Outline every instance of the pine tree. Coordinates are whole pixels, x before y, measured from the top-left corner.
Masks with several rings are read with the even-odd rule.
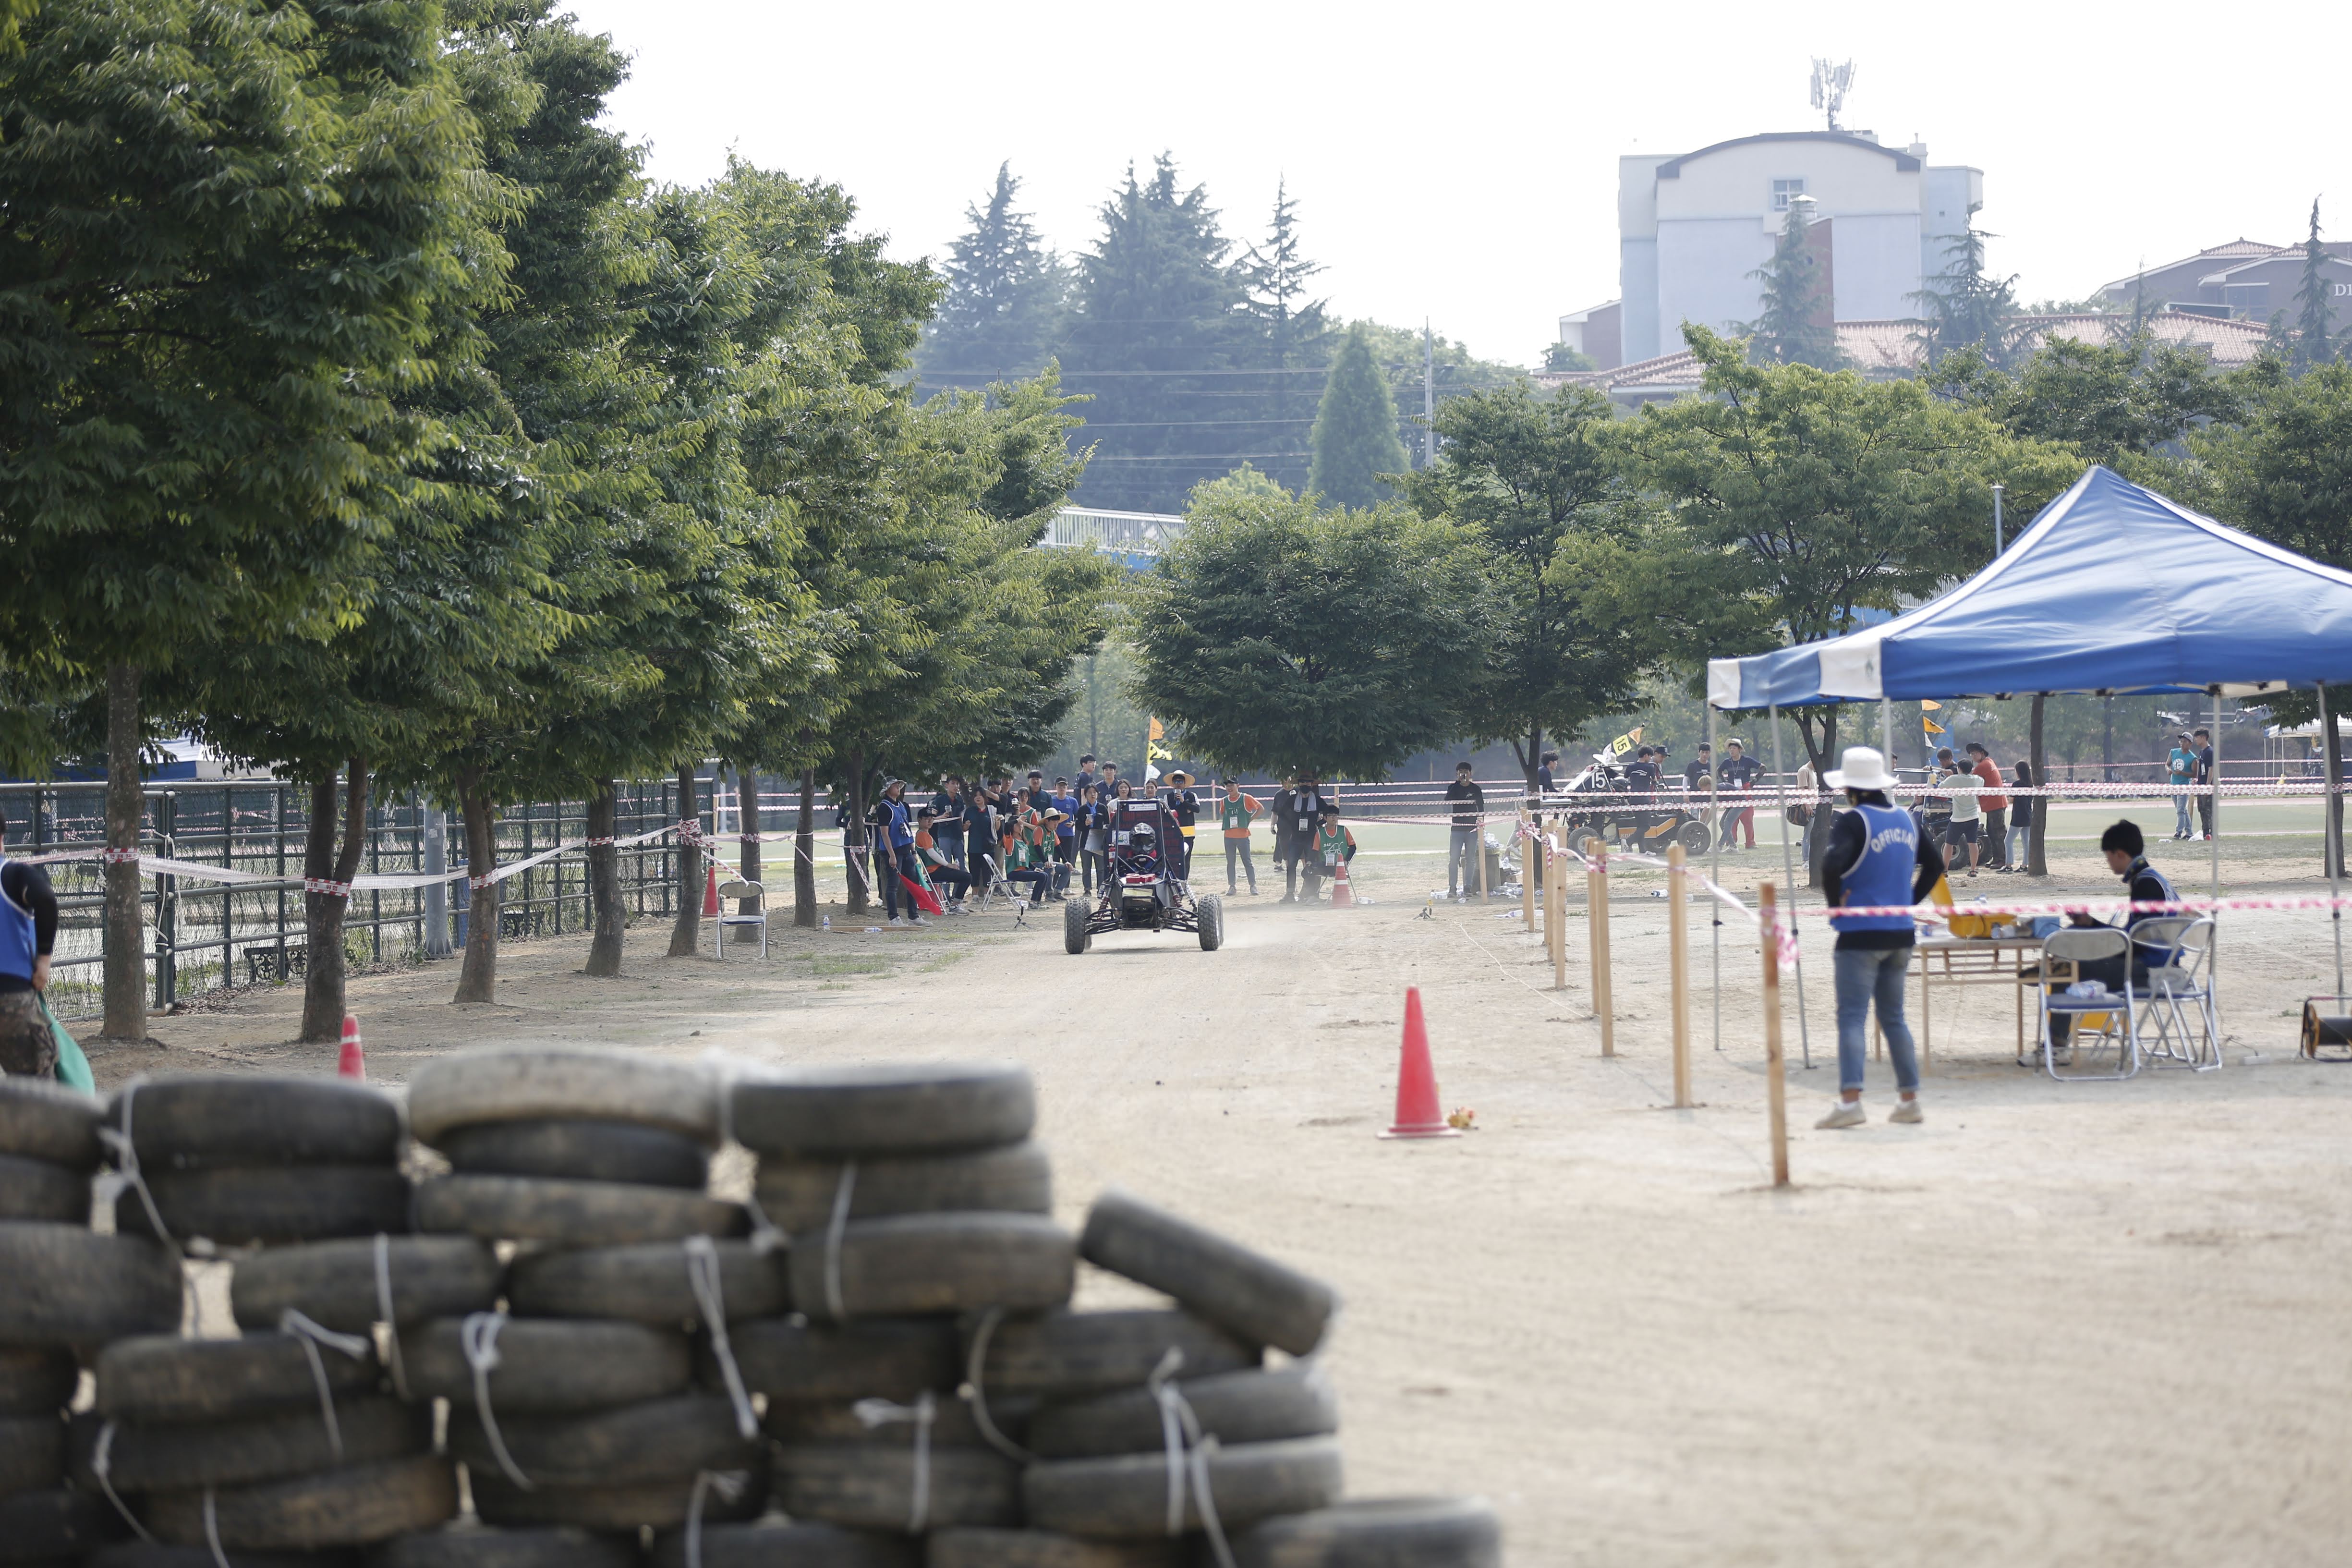
[[[1368,333],[1360,324],[1349,327],[1332,365],[1312,428],[1313,460],[1307,488],[1328,504],[1357,508],[1370,506],[1391,493],[1379,476],[1402,473],[1408,459],[1398,434],[1396,408],[1386,380],[1374,359]]]
[[[1099,210],[1104,230],[1093,251],[1081,258],[1077,300],[1063,359],[1066,391],[1092,396],[1084,412],[1096,450],[1077,495],[1085,504],[1135,510],[1176,511],[1193,484],[1226,472],[1254,449],[1235,444],[1234,426],[1210,423],[1248,409],[1255,377],[1233,375],[1240,337],[1242,291],[1226,259],[1231,249],[1202,187],[1181,189],[1173,159],[1162,153],[1147,183],[1130,169],[1123,187]]]
[[[1910,297],[1924,308],[1927,320],[1923,340],[1931,366],[1955,349],[1975,346],[1989,363],[2006,369],[2016,358],[2020,336],[2014,319],[2019,312],[2015,291],[2016,277],[1992,278],[1986,269],[1986,234],[1971,226],[1949,248],[1945,268],[1928,280],[1928,287]]]
[[[2318,201],[2315,197],[2311,209],[2309,230],[2304,248],[2305,261],[2296,298],[2299,309],[2291,363],[2298,374],[2315,365],[2326,363],[2336,356],[2331,342],[2331,311],[2326,267],[2328,257],[2320,237]]]
[[[1817,251],[1806,245],[1811,202],[1793,203],[1768,265],[1748,275],[1763,283],[1762,315],[1741,329],[1748,337],[1750,356],[1762,363],[1811,364],[1822,369],[1836,369],[1842,362]]]
[[[1287,195],[1286,184],[1279,184],[1266,238],[1248,250],[1234,268],[1245,297],[1243,310],[1254,326],[1255,367],[1275,372],[1256,400],[1266,426],[1249,444],[1268,455],[1260,460],[1270,476],[1293,491],[1304,488],[1311,455],[1299,426],[1308,422],[1307,401],[1309,389],[1330,358],[1333,327],[1327,315],[1328,300],[1307,299],[1309,281],[1324,268],[1305,257],[1298,231],[1297,203]]]
[[[1013,207],[1022,182],[1010,174],[1009,163],[1002,164],[986,206],[967,206],[968,231],[954,242],[943,271],[947,287],[938,312],[927,329],[919,363],[927,384],[982,388],[992,381],[1034,374],[1057,349],[1068,310],[1073,268],[1040,240],[1030,216]]]

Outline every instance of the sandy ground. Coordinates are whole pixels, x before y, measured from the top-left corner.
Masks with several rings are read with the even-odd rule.
[[[1620,1055],[1603,1060],[1590,1007],[1583,910],[1571,910],[1570,987],[1555,994],[1540,947],[1495,909],[1423,908],[1437,864],[1403,841],[1358,865],[1373,906],[1345,912],[1238,900],[1226,949],[1204,955],[1189,938],[1118,937],[1067,957],[1053,920],[1017,931],[1002,912],[908,933],[778,931],[767,961],[661,960],[666,931],[639,925],[624,979],[582,979],[584,937],[510,947],[497,1006],[450,1006],[454,964],[357,980],[373,1075],[394,1082],[432,1054],[477,1043],[562,1041],[793,1061],[1014,1056],[1035,1069],[1066,1217],[1114,1183],[1230,1230],[1338,1283],[1349,1305],[1330,1350],[1355,1492],[1483,1491],[1505,1510],[1513,1563],[2341,1564],[2352,1534],[2352,1071],[2295,1058],[2293,1012],[2330,963],[2322,916],[2240,916],[2224,939],[2227,1068],[2062,1086],[2012,1065],[2009,999],[1969,992],[1965,1027],[1940,1029],[1921,1128],[1885,1125],[1892,1082],[1873,1063],[1870,1127],[1836,1134],[1811,1129],[1835,1089],[1834,1069],[1790,1072],[1794,1189],[1769,1188],[1755,947],[1725,928],[1722,1051],[1713,1050],[1706,924],[1696,917],[1694,1110],[1672,1110],[1664,903],[1629,873],[1612,903]],[[102,1080],[163,1068],[331,1072],[333,1049],[289,1046],[297,998],[282,990],[154,1024],[163,1047],[93,1050]],[[1475,1109],[1477,1131],[1450,1142],[1386,1143],[1404,986],[1422,987],[1446,1105]],[[1825,967],[1808,996],[1816,1062],[1834,1057]],[[2082,846],[2058,885],[2108,891]],[[1733,858],[1739,887],[1778,867],[1762,852]],[[2304,856],[2254,880],[2307,887]]]

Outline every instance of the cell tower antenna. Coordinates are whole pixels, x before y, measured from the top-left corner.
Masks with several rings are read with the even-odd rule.
[[[1812,108],[1825,111],[1828,130],[1839,132],[1838,116],[1850,91],[1856,72],[1853,61],[1834,62],[1825,57],[1813,57],[1811,63],[1811,100]]]

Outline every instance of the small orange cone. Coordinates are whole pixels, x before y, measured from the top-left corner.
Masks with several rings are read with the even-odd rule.
[[[1459,1137],[1461,1131],[1449,1125],[1442,1109],[1433,1068],[1418,987],[1409,987],[1406,994],[1402,1057],[1400,1065],[1394,1124],[1379,1135],[1385,1140]]]
[[[1330,900],[1332,907],[1339,908],[1352,907],[1353,901],[1351,886],[1349,881],[1346,858],[1343,854],[1337,865]]]
[[[716,868],[714,863],[709,867],[705,898],[703,901],[702,914],[704,918],[717,918],[720,913],[720,904],[716,878]]]
[[[362,1039],[359,1023],[354,1015],[347,1014],[343,1021],[339,1055],[338,1077],[363,1080],[366,1075]]]

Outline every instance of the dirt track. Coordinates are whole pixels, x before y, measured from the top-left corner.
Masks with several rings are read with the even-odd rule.
[[[396,1081],[420,1058],[464,1045],[567,1039],[692,1055],[712,1047],[777,1061],[1017,1056],[1036,1069],[1066,1215],[1114,1182],[1227,1228],[1337,1282],[1349,1304],[1331,1351],[1355,1491],[1483,1490],[1505,1510],[1513,1563],[2339,1563],[2352,1531],[2352,1072],[2292,1058],[2294,999],[2323,985],[2326,927],[2318,916],[2246,916],[2229,928],[2226,1070],[2063,1087],[2011,1066],[2007,997],[1950,1036],[1943,999],[1925,1127],[1887,1127],[1888,1080],[1874,1063],[1868,1130],[1815,1133],[1834,1070],[1790,1073],[1795,1191],[1769,1190],[1753,947],[1726,929],[1723,1052],[1710,1050],[1705,946],[1697,966],[1696,1110],[1671,1110],[1663,906],[1629,878],[1613,905],[1620,1057],[1600,1058],[1577,918],[1567,992],[1554,994],[1538,946],[1494,911],[1448,908],[1418,921],[1433,860],[1360,861],[1376,906],[1348,912],[1236,904],[1226,951],[1203,955],[1189,939],[1107,938],[1084,959],[1063,954],[1056,922],[1017,933],[1001,913],[910,934],[778,933],[767,963],[659,960],[665,931],[638,926],[625,979],[580,979],[584,937],[510,948],[499,1006],[450,1007],[454,964],[354,983],[374,1076]],[[168,1048],[95,1051],[102,1081],[162,1068],[332,1071],[333,1049],[289,1047],[297,998],[276,992],[219,1013],[156,1020]],[[1423,987],[1446,1104],[1475,1109],[1478,1131],[1448,1143],[1384,1143],[1403,986]],[[1810,996],[1816,1061],[1833,1057],[1823,970]]]

